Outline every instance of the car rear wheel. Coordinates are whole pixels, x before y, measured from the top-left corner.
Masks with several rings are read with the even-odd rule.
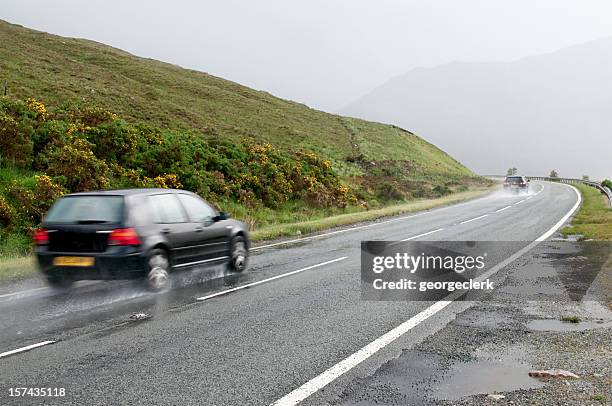
[[[245,270],[247,266],[248,260],[248,250],[246,242],[243,236],[237,236],[232,239],[230,245],[230,261],[228,266],[231,271],[237,272],[241,272]]]
[[[70,288],[73,284],[73,280],[63,275],[48,275],[46,279],[49,286],[55,289],[65,290]]]
[[[170,288],[170,278],[169,274],[170,264],[167,252],[162,249],[154,249],[149,256],[147,263],[148,270],[147,275],[147,285],[150,290],[157,292]]]

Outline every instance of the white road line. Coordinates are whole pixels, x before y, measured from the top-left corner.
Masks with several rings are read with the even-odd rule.
[[[45,290],[50,290],[50,288],[46,287],[40,287],[42,288],[37,288],[28,290],[20,291],[12,293],[0,295],[0,299],[5,298],[22,295],[28,294],[36,291]]]
[[[545,188],[544,184],[541,184],[541,187],[539,191],[534,194],[537,195],[541,193],[544,189]]]
[[[460,224],[464,224],[472,222],[489,216],[490,215],[486,214],[478,217],[467,220],[459,223]]]
[[[495,213],[498,213],[508,209],[512,207],[511,206],[510,204],[509,206],[507,206],[498,210],[495,211]]]
[[[527,200],[525,199],[522,200],[518,202],[514,203],[514,205],[518,205],[521,204]]]
[[[336,259],[313,265],[300,269],[255,282],[243,285],[230,289],[229,289],[209,295],[197,298],[196,301],[204,301],[216,297],[247,288],[289,276],[309,270],[330,264],[344,260],[349,257],[344,256]]]
[[[566,221],[570,218],[580,205],[582,201],[581,195],[577,188],[571,185],[561,184],[573,189],[578,198],[577,201],[570,211],[554,225],[551,229],[534,241],[540,242],[545,240],[554,234],[560,227],[564,225]]]
[[[333,366],[321,374],[272,404],[272,406],[291,406],[296,405],[308,397],[333,381],[351,369],[403,335],[408,331],[435,314],[451,303],[451,301],[438,301],[433,305],[372,342],[342,361]]]
[[[20,348],[13,350],[1,353],[0,358],[6,357],[15,354],[31,350],[32,349],[51,344],[55,343],[57,341],[46,341]]]
[[[301,402],[342,375],[349,371],[410,330],[445,308],[464,293],[464,291],[456,291],[442,300],[437,302],[365,346],[359,350],[275,402],[270,406],[294,406]],[[476,280],[483,280],[488,278],[548,238],[560,228],[578,208],[581,202],[581,196],[577,189],[570,185],[565,185],[572,188],[578,196],[576,204],[550,229],[527,246],[492,268]]]
[[[444,230],[444,228],[440,228],[438,229],[421,234],[415,236],[400,240],[401,241],[403,242],[412,240],[425,236],[438,232]]]

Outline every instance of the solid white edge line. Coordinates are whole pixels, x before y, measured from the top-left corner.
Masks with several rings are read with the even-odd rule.
[[[286,273],[251,283],[243,285],[205,296],[195,299],[198,301],[204,301],[216,297],[257,285],[289,276],[309,270],[330,264],[344,260],[349,258],[345,256],[338,258],[332,260],[320,263]]]
[[[458,224],[464,224],[472,222],[489,216],[489,214],[485,214],[478,217],[463,221]]]
[[[507,206],[498,210],[495,211],[495,213],[498,213],[508,209],[512,207],[511,206],[510,204],[509,206]]]
[[[412,240],[429,235],[440,231],[444,230],[444,228],[440,228],[435,230],[434,230],[424,233],[414,236],[405,239],[399,240],[403,242],[404,242]]]
[[[32,349],[51,344],[56,343],[56,341],[46,341],[30,345],[13,350],[1,353],[0,358],[6,357],[15,354],[31,350]]]
[[[518,205],[526,201],[526,199],[524,199],[518,202],[514,203],[514,205]]]
[[[370,357],[395,340],[430,317],[434,315],[449,305],[457,298],[463,295],[466,291],[455,291],[443,300],[437,302],[370,343],[301,386],[274,402],[270,406],[292,406],[296,405]],[[570,217],[578,208],[582,200],[579,191],[571,185],[565,185],[572,188],[577,195],[577,201],[567,214],[550,229],[531,243],[508,258],[496,265],[476,280],[485,280],[533,248],[556,232]]]

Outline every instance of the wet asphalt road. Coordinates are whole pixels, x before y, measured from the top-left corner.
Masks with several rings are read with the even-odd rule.
[[[57,343],[0,359],[0,404],[29,404],[43,401],[30,398],[8,398],[9,387],[64,387],[66,397],[43,399],[46,404],[157,404],[264,405],[272,403],[429,306],[429,302],[365,302],[360,300],[360,244],[362,240],[400,240],[436,231],[417,239],[435,240],[532,241],[554,226],[577,202],[575,191],[564,185],[532,182],[533,195],[508,196],[498,193],[466,203],[380,222],[314,239],[253,250],[248,273],[238,276],[224,275],[221,268],[190,271],[178,275],[177,288],[166,294],[151,295],[133,282],[94,283],[79,285],[71,292],[61,294],[43,289],[17,296],[0,298],[0,353],[47,340],[53,340]],[[303,404],[324,404],[335,399],[351,381],[369,374],[400,351],[430,336],[470,304],[457,301],[307,399]],[[196,298],[342,257],[346,259],[202,302]],[[130,315],[141,312],[151,314],[149,321],[131,322]]]

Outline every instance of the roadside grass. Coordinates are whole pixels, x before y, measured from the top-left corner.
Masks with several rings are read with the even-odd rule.
[[[595,401],[597,401],[603,404],[607,401],[607,397],[603,394],[597,394],[592,397],[592,399]]]
[[[393,216],[400,215],[406,213],[416,212],[454,204],[482,196],[491,191],[493,188],[481,188],[475,190],[456,193],[444,197],[433,199],[422,199],[400,204],[385,207],[380,209],[343,214],[312,220],[283,224],[262,228],[251,233],[252,240],[255,242],[265,240],[270,240],[282,237],[294,237],[312,233],[336,227]]]
[[[580,318],[577,316],[563,316],[561,319],[561,321],[569,323],[578,323],[580,322]]]
[[[561,230],[562,235],[565,237],[578,234],[583,235],[585,239],[589,239],[605,241],[612,241],[612,209],[607,205],[606,198],[597,189],[583,185],[576,185],[583,197],[583,202],[579,211],[573,219],[571,226],[566,227]]]
[[[15,280],[28,278],[36,274],[37,271],[34,256],[30,254],[23,256],[6,256],[0,257],[0,280]]]
[[[331,228],[398,215],[405,213],[416,212],[458,203],[482,196],[490,192],[493,188],[480,188],[474,190],[455,193],[441,198],[417,200],[373,210],[347,213],[318,218],[306,221],[301,221],[264,227],[251,233],[252,241],[259,242],[284,237],[292,237],[301,236]],[[0,255],[0,280],[15,280],[28,278],[36,274],[37,270],[33,255],[25,253],[22,249],[13,251],[16,254],[6,254]],[[23,247],[23,242],[19,242],[19,247]]]

